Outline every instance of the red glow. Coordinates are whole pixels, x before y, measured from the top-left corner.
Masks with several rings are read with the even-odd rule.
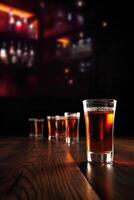
[[[7,30],[8,25],[9,27],[9,19],[8,15],[4,14],[6,13],[1,13],[0,11],[0,32],[6,32]]]
[[[21,32],[22,30],[22,22],[18,20],[16,23],[16,30],[17,32]]]
[[[15,84],[11,81],[1,81],[0,84],[0,96],[14,96],[16,92],[16,88]]]
[[[47,38],[58,34],[61,33],[62,33],[72,30],[72,27],[70,25],[66,24],[62,24],[60,28],[54,29],[50,29],[46,31],[45,30],[44,37],[46,37]]]
[[[130,166],[134,166],[134,161],[122,160],[115,160],[114,163],[117,164],[125,165]]]

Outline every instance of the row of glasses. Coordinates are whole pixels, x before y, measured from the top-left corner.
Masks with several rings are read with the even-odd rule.
[[[80,113],[78,112],[75,113],[67,112],[63,114],[65,115],[47,116],[48,134],[48,140],[51,141],[60,141],[68,143],[72,143],[80,141],[79,140],[79,129]],[[30,131],[29,135],[31,139],[32,138],[36,140],[41,140],[43,139],[44,129],[44,119],[34,118],[29,118],[29,127]]]
[[[86,133],[86,141],[87,157],[87,161],[93,163],[98,163],[105,164],[113,162],[114,152],[114,125],[115,113],[117,101],[113,99],[88,99],[83,101],[83,106],[85,119]],[[73,113],[69,112],[65,112],[63,116],[55,115],[57,116],[47,116],[48,132],[48,141],[55,140],[66,142],[70,144],[79,141],[79,128],[80,114],[79,112]],[[44,119],[31,118],[29,119],[30,125],[30,137],[37,139],[43,139],[43,133]]]
[[[78,142],[79,140],[79,129],[80,113],[78,112],[74,113],[70,112],[66,112],[65,111],[64,116],[55,115],[57,116],[47,116],[48,130],[48,140],[55,140],[62,141],[67,143],[71,143]]]

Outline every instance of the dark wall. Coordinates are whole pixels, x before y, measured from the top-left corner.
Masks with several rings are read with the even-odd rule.
[[[133,30],[131,33],[130,30],[131,24],[127,24],[126,28],[125,26],[119,28],[121,29],[117,31],[116,28],[114,31],[108,30],[104,33],[99,35],[96,40],[97,41],[96,56],[96,87],[95,85],[96,91],[96,97],[101,98],[113,98],[117,99],[116,122],[115,126],[117,126],[115,130],[117,135],[134,136],[132,135],[133,125],[133,102],[132,98],[134,81],[133,76],[134,75],[133,70],[134,63],[132,53],[132,38]]]

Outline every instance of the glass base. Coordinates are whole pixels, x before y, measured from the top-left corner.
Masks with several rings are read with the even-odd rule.
[[[31,139],[40,140],[44,139],[43,138],[43,136],[41,135],[34,134],[30,133],[30,135],[29,135]]]
[[[48,141],[56,141],[57,139],[57,137],[55,136],[48,136]]]
[[[66,139],[66,143],[70,144],[73,143],[79,142],[79,139],[77,138],[71,138],[67,137]]]
[[[65,137],[58,137],[57,141],[58,140],[60,142],[66,142],[66,141]]]
[[[94,164],[103,164],[101,165],[105,164],[103,165],[108,164],[112,164],[113,162],[113,152],[103,153],[99,153],[87,152],[87,161]]]
[[[57,136],[57,140],[61,142],[65,142],[66,140],[66,135],[62,133],[58,133]]]

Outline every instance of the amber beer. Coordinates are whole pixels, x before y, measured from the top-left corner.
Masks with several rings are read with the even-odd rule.
[[[44,123],[44,119],[36,119],[35,122],[35,138],[39,139],[43,139],[43,135]]]
[[[90,162],[110,163],[112,163],[113,160],[114,142],[113,138],[114,134],[114,125],[115,111],[116,101],[114,100],[105,99],[101,100],[94,100],[96,103],[94,104],[93,100],[91,100],[87,103],[85,99],[84,111],[86,128],[86,137],[87,155],[87,160]],[[113,102],[113,104],[111,103],[105,103],[108,101]]]
[[[65,117],[63,116],[55,116],[55,120],[56,132],[58,141],[63,141],[64,142],[66,137],[65,130]]]
[[[79,112],[77,113],[71,113],[71,114],[69,113],[65,113],[66,121],[65,119],[66,123],[65,123],[66,125],[66,142],[69,143],[78,142],[79,140],[79,122],[80,114]]]
[[[87,136],[87,151],[89,151],[99,153],[107,153],[112,151],[113,137],[113,129],[114,113],[112,112],[101,112],[95,111],[97,112],[86,112],[85,115],[85,119],[88,133]]]
[[[29,136],[32,137],[35,135],[35,121],[34,123],[35,119],[34,118],[30,118],[28,119],[29,123]]]

